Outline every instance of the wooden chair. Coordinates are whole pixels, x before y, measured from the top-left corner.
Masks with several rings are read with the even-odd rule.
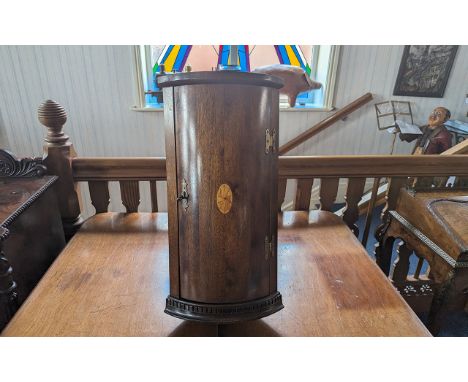
[[[389,178],[387,204],[382,216],[385,221],[408,177],[434,175],[468,175],[468,158],[459,156],[446,157],[376,156],[294,157],[280,157],[278,211],[283,203],[288,179],[297,180],[295,211],[280,213],[279,232],[279,285],[286,309],[267,318],[246,324],[223,327],[209,327],[192,323],[184,323],[162,313],[168,289],[167,254],[167,221],[164,214],[158,214],[156,184],[165,180],[165,158],[82,158],[74,156],[71,142],[63,132],[66,115],[62,107],[51,101],[46,101],[39,109],[39,119],[48,129],[44,151],[44,162],[51,174],[59,176],[58,195],[65,232],[71,241],[5,331],[3,335],[208,335],[213,334],[236,335],[429,335],[426,330],[357,240],[358,204],[365,190],[366,179]],[[77,185],[88,184],[92,204],[97,214],[83,223],[80,213]],[[119,181],[122,201],[127,213],[109,213],[109,181]],[[152,212],[137,212],[140,202],[139,181],[150,182]],[[342,219],[330,212],[337,196],[340,179],[345,179],[346,186],[345,196],[346,206]],[[320,179],[319,195],[320,209],[309,213],[313,179]]]

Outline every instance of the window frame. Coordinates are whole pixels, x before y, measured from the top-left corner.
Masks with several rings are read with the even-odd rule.
[[[325,90],[323,96],[323,105],[318,107],[289,107],[286,97],[280,97],[279,107],[281,112],[321,112],[334,110],[335,91],[341,53],[341,45],[331,45],[328,60]],[[137,104],[132,106],[131,109],[136,111],[157,112],[162,112],[164,107],[156,107],[147,104],[145,92],[149,89],[150,77],[152,82],[152,69],[150,59],[150,45],[136,45],[134,48],[134,56],[137,85],[136,90],[136,96]],[[314,77],[317,76],[318,65],[320,50],[314,46],[311,63],[313,65]]]

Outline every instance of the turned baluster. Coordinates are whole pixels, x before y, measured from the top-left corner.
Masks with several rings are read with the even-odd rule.
[[[314,178],[308,178],[306,179],[298,179],[297,184],[296,196],[295,201],[295,210],[300,211],[309,211],[310,207],[311,195]]]
[[[394,238],[385,236],[385,234],[389,227],[391,221],[389,212],[395,209],[400,191],[400,189],[406,185],[408,181],[408,177],[395,177],[390,179],[389,179],[386,197],[386,204],[381,215],[381,223],[377,228],[374,235],[377,241],[374,248],[374,254],[378,265],[386,275],[389,275],[390,271],[392,251],[393,251]]]
[[[287,178],[278,178],[278,192],[277,190],[278,196],[278,201],[277,206],[278,212],[281,212],[282,204],[284,203],[287,185]]]
[[[320,209],[324,211],[332,211],[337,195],[339,184],[339,178],[322,178],[321,180],[319,200],[320,202]]]
[[[88,184],[89,191],[92,205],[95,207],[96,214],[101,213],[107,212],[110,201],[110,196],[108,182],[106,181],[89,181]]]
[[[74,154],[72,143],[67,135],[63,134],[63,126],[68,118],[65,109],[53,100],[47,100],[38,108],[38,118],[41,124],[47,128],[47,134],[45,138],[43,162],[47,168],[48,174],[58,176],[59,178],[56,184],[56,191],[66,239],[69,240],[82,224],[83,220],[80,214],[80,208],[76,186],[73,180],[72,165],[72,159],[75,155]]]
[[[343,213],[343,219],[356,236],[360,235],[359,234],[359,230],[356,223],[359,217],[359,209],[358,205],[363,195],[365,186],[366,178],[349,178],[347,190],[345,197],[346,205],[345,209]]]
[[[125,207],[128,213],[138,212],[138,207],[140,203],[139,185],[139,181],[134,181],[120,181],[120,187],[121,193],[122,203]]]
[[[395,282],[403,282],[407,280],[410,264],[410,257],[413,251],[404,241],[399,243],[397,251],[398,256],[394,263],[393,263],[392,267],[390,271],[390,278]]]

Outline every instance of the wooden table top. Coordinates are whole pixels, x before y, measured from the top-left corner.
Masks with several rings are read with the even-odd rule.
[[[351,232],[336,215],[326,212],[286,212],[280,216],[278,240],[278,290],[282,293],[285,309],[261,320],[220,326],[179,320],[164,313],[165,302],[169,289],[167,217],[165,213],[148,213],[130,214],[108,213],[96,215],[87,221],[58,258],[3,332],[3,336],[209,336],[218,334],[228,336],[430,336],[428,331],[371,259]]]

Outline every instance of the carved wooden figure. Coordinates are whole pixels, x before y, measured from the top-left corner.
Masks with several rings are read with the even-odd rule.
[[[170,295],[167,300],[166,312],[180,318],[221,323],[259,318],[274,313],[283,307],[280,294],[277,290],[277,248],[278,102],[278,90],[282,85],[281,80],[270,75],[222,71],[175,74],[158,77],[158,84],[164,90],[165,110],[168,199],[170,246]]]

